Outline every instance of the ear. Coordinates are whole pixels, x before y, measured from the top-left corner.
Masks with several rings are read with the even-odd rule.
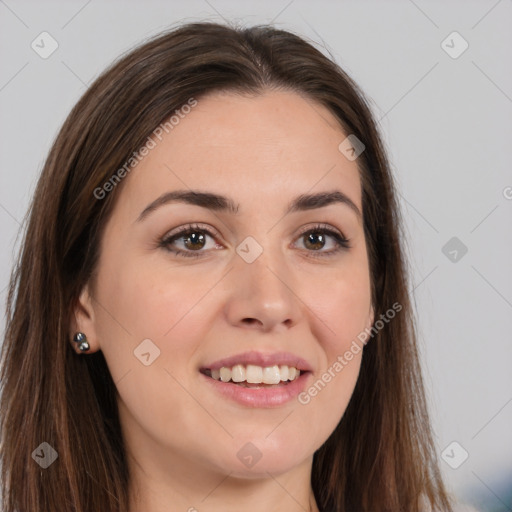
[[[69,338],[75,352],[82,354],[77,345],[73,340],[74,335],[78,332],[82,332],[86,337],[89,344],[90,348],[86,353],[89,354],[95,352],[100,349],[96,329],[95,314],[92,296],[89,289],[89,285],[86,285],[83,289],[78,299],[73,313],[73,317],[70,324],[71,332]]]

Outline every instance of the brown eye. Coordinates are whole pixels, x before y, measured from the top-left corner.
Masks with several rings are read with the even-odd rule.
[[[212,239],[213,244],[209,248],[215,248],[215,238],[216,234],[205,228],[195,225],[189,225],[176,232],[166,236],[160,241],[159,245],[169,251],[180,256],[189,257],[200,257],[203,253],[208,252],[207,248],[208,238]]]
[[[305,244],[307,248],[316,250],[323,248],[326,242],[325,237],[322,233],[316,232],[311,232],[308,234],[304,235],[306,240]]]
[[[341,250],[350,248],[349,241],[344,235],[325,225],[318,225],[303,232],[299,238],[303,240],[304,248],[314,257],[326,257],[331,256],[337,253]],[[323,250],[326,246],[331,248],[327,250]]]
[[[204,234],[199,232],[194,232],[182,236],[183,241],[185,246],[189,249],[193,250],[202,249],[206,243]],[[186,242],[190,241],[190,243]]]

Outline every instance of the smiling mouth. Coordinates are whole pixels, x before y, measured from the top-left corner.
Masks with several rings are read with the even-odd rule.
[[[296,380],[303,374],[308,372],[299,370],[294,367],[285,365],[277,366],[264,367],[253,365],[241,365],[239,364],[232,367],[222,367],[217,370],[213,370],[205,368],[200,370],[201,373],[215,380],[235,385],[246,388],[251,388],[255,389],[284,387]]]

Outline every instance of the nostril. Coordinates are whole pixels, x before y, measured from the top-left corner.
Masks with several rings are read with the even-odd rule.
[[[243,320],[245,321],[244,322],[249,324],[251,325],[258,322],[257,321],[257,320],[253,318],[247,318]]]

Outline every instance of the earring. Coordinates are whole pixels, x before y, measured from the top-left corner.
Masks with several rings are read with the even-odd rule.
[[[87,351],[90,347],[85,334],[81,332],[78,332],[74,335],[73,340],[75,343],[79,343],[78,348],[83,352]]]

